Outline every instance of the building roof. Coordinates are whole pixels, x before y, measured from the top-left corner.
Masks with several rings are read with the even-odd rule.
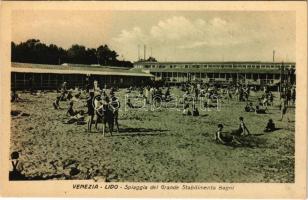
[[[153,75],[144,72],[121,68],[121,67],[106,66],[102,66],[80,65],[52,65],[42,64],[24,63],[20,63],[12,62],[11,65],[11,71],[14,72],[40,73],[44,73],[65,74],[81,74],[102,75],[108,75],[129,76],[133,76],[152,77]]]
[[[249,69],[243,68],[214,68],[210,67],[212,68],[156,68],[146,69],[149,70],[151,72],[171,72],[190,73],[234,73],[251,73],[268,74],[266,73],[275,74],[279,74],[282,72],[278,69],[263,69],[247,68]]]
[[[255,61],[179,61],[181,62],[173,61],[157,62],[149,61],[136,61],[138,62],[134,62],[134,64],[271,64],[269,65],[275,64],[279,65],[283,64],[288,65],[295,65],[295,62],[273,62]]]

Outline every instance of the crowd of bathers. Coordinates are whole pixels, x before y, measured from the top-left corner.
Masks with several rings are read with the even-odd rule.
[[[52,104],[54,109],[61,109],[60,102],[64,101],[68,104],[66,114],[69,118],[64,123],[70,124],[74,123],[79,124],[87,124],[87,132],[92,132],[92,125],[98,131],[102,130],[104,136],[108,126],[109,133],[112,135],[113,131],[120,132],[118,119],[119,115],[119,109],[121,105],[119,100],[116,96],[117,88],[112,87],[107,90],[106,84],[103,90],[96,86],[92,87],[88,86],[84,89],[78,89],[74,91],[68,90],[67,82],[63,82],[61,86],[57,91],[58,94]],[[204,108],[211,107],[215,107],[218,101],[229,103],[231,100],[247,102],[244,111],[259,114],[267,114],[270,106],[272,110],[274,100],[274,96],[267,86],[264,87],[261,96],[260,95],[254,103],[250,98],[251,91],[256,91],[256,87],[250,87],[246,85],[236,84],[225,87],[220,87],[213,85],[198,83],[194,84],[186,83],[176,87],[183,93],[182,98],[182,114],[189,116],[199,116],[200,113],[196,102],[200,99],[204,98],[209,100],[204,102]],[[145,104],[154,105],[163,102],[173,101],[174,97],[172,93],[173,88],[169,87],[160,87],[147,85],[143,87],[128,87],[124,93],[129,94],[133,91],[137,91],[137,97],[142,99]],[[240,142],[234,138],[249,135],[250,133],[244,122],[243,117],[239,117],[240,123],[239,127],[236,131],[232,131],[228,134],[223,131],[223,124],[218,124],[218,129],[215,135],[215,141],[223,144],[230,143],[227,141]],[[279,108],[281,113],[280,121],[284,118],[290,105],[295,105],[295,86],[290,86],[281,88]],[[274,121],[270,118],[263,132],[271,132],[276,130]],[[75,102],[83,102],[88,111],[74,109]],[[135,105],[129,97],[125,103],[128,108],[138,108],[141,106]],[[14,91],[12,91],[11,98],[11,102],[20,100],[20,96]],[[84,118],[87,113],[88,119]],[[99,126],[103,127],[100,130]]]

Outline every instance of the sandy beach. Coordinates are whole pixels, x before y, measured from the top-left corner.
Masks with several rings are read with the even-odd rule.
[[[119,116],[120,132],[111,136],[108,132],[104,138],[102,133],[93,129],[92,133],[86,133],[87,125],[67,124],[62,123],[69,118],[65,114],[68,106],[68,102],[60,102],[61,110],[56,110],[51,106],[56,97],[56,92],[46,92],[35,96],[28,93],[21,93],[22,102],[13,102],[11,106],[12,111],[20,111],[25,114],[11,117],[11,152],[18,151],[23,168],[22,173],[30,179],[99,179],[104,181],[149,182],[263,182],[294,182],[294,158],[295,108],[289,108],[287,114],[291,120],[278,121],[280,114],[278,103],[279,98],[275,98],[274,106],[269,107],[269,114],[260,115],[244,111],[245,102],[238,102],[234,100],[222,104],[221,110],[201,111],[200,116],[183,116],[181,111],[169,109],[158,109],[153,111],[137,110],[124,111],[124,90],[116,93],[123,103]],[[238,116],[243,116],[246,124],[253,135],[245,138],[245,145],[238,147],[227,146],[216,144],[213,137],[219,123],[223,123],[227,131],[238,128]],[[271,133],[264,133],[263,131],[269,119],[273,119],[279,129]],[[77,102],[74,106],[78,109],[87,110],[84,102]],[[255,102],[259,94],[252,92],[251,99]]]

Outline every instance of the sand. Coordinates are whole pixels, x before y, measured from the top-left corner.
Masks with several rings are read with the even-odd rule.
[[[22,172],[28,179],[99,179],[105,181],[118,181],[141,182],[145,181],[160,182],[294,182],[294,135],[295,131],[294,114],[294,108],[288,109],[288,115],[291,120],[289,124],[285,118],[283,122],[277,121],[280,116],[277,97],[275,101],[275,105],[269,109],[270,114],[260,115],[244,112],[245,102],[238,102],[234,101],[222,104],[221,111],[201,111],[199,117],[182,116],[181,111],[163,109],[151,111],[132,110],[124,112],[124,90],[117,93],[122,102],[122,110],[119,117],[120,131],[111,137],[108,132],[104,138],[101,132],[94,131],[90,133],[86,133],[87,125],[62,124],[69,117],[65,117],[67,102],[60,102],[61,110],[54,110],[52,103],[56,97],[56,92],[41,93],[38,97],[25,93],[21,93],[21,97],[27,101],[12,103],[12,111],[18,111],[29,114],[24,116],[12,116],[11,129],[11,151],[18,151],[23,168]],[[226,130],[236,129],[239,123],[238,116],[243,116],[248,127],[254,136],[245,137],[246,145],[239,147],[226,146],[217,144],[212,140],[218,123],[223,123]],[[272,118],[280,130],[270,133],[262,133],[269,118]],[[86,110],[84,102],[75,104],[75,108]],[[255,100],[261,94],[252,93],[251,99]]]

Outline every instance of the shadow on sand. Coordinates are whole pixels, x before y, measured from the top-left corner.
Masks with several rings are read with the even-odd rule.
[[[40,176],[28,177],[20,173],[13,172],[11,171],[9,175],[9,180],[12,181],[18,181],[33,180],[33,181],[38,180],[44,180],[57,179],[61,178],[61,177],[65,179],[69,179],[69,177],[66,177],[66,176],[62,174],[46,176]]]

